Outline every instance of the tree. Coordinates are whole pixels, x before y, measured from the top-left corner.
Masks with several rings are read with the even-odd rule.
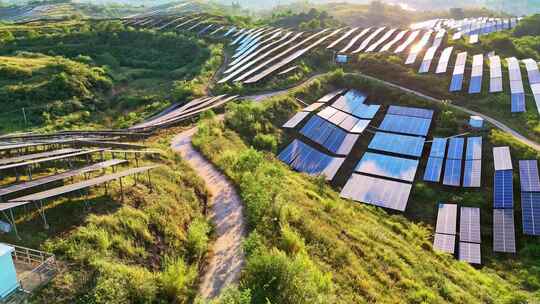
[[[463,19],[465,17],[465,13],[463,9],[464,8],[450,8],[450,14],[452,18],[457,19]]]

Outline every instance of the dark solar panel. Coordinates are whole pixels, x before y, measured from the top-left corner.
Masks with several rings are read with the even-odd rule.
[[[426,119],[415,117],[387,114],[379,127],[379,129],[386,131],[400,133],[415,135],[426,136],[429,131],[429,128],[431,123],[431,119]]]
[[[393,134],[381,132],[376,132],[376,133],[369,145],[369,149],[377,150],[382,151],[411,156],[419,157],[421,156],[425,140],[423,137],[416,137],[404,135]]]
[[[512,170],[501,170],[495,171],[494,192],[494,208],[498,208],[502,209],[509,208],[513,208],[513,175]]]
[[[452,138],[449,140],[449,144],[447,156],[448,159],[461,160],[463,157],[464,142],[464,138]]]
[[[419,161],[415,160],[407,159],[368,152],[366,152],[354,170],[357,172],[370,174],[397,179],[413,182],[415,176]]]
[[[285,148],[278,156],[280,160],[289,165],[294,169],[298,171],[313,175],[324,175],[327,180],[332,180],[341,166],[345,158],[332,157],[321,152],[298,140],[295,140]]]
[[[510,209],[493,209],[493,250],[496,252],[503,252],[514,253],[516,252],[515,237],[514,210]]]
[[[444,158],[446,153],[446,149],[447,139],[445,138],[433,138],[432,144],[430,152],[430,157]]]
[[[389,114],[407,116],[423,118],[430,119],[432,119],[434,111],[429,109],[410,107],[399,106],[391,105],[386,113]]]
[[[538,167],[536,160],[520,160],[519,163],[520,177],[521,187],[521,191],[526,192],[540,192],[540,181]]]
[[[441,158],[433,157],[429,157],[427,162],[426,169],[424,175],[424,181],[437,182],[439,183],[442,170],[443,163],[443,159]]]
[[[459,260],[467,262],[471,264],[481,264],[481,248],[480,244],[461,242],[459,242]]]
[[[454,254],[455,250],[455,235],[451,235],[435,233],[434,242],[433,246],[435,250],[451,254]]]
[[[464,171],[463,186],[466,187],[480,187],[481,185],[481,160],[466,160],[465,162]]]
[[[436,233],[440,233],[444,234],[455,235],[456,233],[457,211],[457,204],[446,204],[440,203],[438,206],[438,211],[436,227]]]
[[[480,218],[480,208],[464,207],[460,207],[460,241],[463,242],[477,243],[481,243]]]
[[[540,235],[540,192],[522,192],[521,195],[522,217],[523,223],[523,233],[527,235]]]
[[[358,139],[358,135],[354,134],[347,134],[347,132],[328,121],[318,116],[312,116],[301,130],[300,133],[323,146],[334,154],[343,155],[349,154],[357,139]]]
[[[462,164],[461,160],[451,159],[447,159],[445,165],[445,169],[443,183],[444,185],[453,186],[460,186],[461,184],[461,176]]]
[[[405,210],[412,186],[411,184],[404,183],[366,176],[354,173],[349,179],[343,188],[341,193],[341,197],[370,204],[377,206],[401,211]]]

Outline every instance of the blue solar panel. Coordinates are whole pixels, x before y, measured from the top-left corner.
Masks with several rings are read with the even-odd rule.
[[[515,93],[511,94],[511,112],[525,112],[525,97],[524,93]]]
[[[354,170],[358,172],[370,174],[403,180],[413,182],[419,162],[420,161],[408,159],[367,152],[366,152]]]
[[[453,75],[452,78],[450,88],[449,90],[450,92],[461,91],[462,87],[463,79],[463,74],[456,74],[458,75]]]
[[[513,174],[512,170],[501,170],[495,171],[494,184],[494,208],[502,209],[507,208],[513,208]]]
[[[311,118],[301,130],[300,133],[323,146],[334,154],[343,155],[349,154],[359,136],[355,134],[349,134],[340,128],[320,117],[316,115]]]
[[[443,163],[443,159],[441,158],[434,157],[430,157],[429,156],[424,175],[424,181],[435,182],[439,182],[442,170]]]
[[[451,138],[449,144],[447,156],[448,159],[461,160],[463,156],[464,142],[464,138]]]
[[[294,169],[298,171],[314,175],[325,175],[327,179],[332,180],[343,162],[345,158],[332,157],[321,152],[298,140],[295,140],[285,148],[278,156],[279,159],[289,165]]]
[[[445,138],[433,138],[432,144],[429,157],[445,158],[444,157],[446,153],[446,149],[447,139]]]
[[[399,154],[407,155],[412,156],[419,157],[421,156],[425,140],[423,137],[418,137],[403,135],[393,134],[381,132],[376,132],[376,133],[369,145],[369,149],[377,150]]]
[[[380,108],[380,105],[370,105],[362,104],[353,110],[351,114],[357,117],[367,119],[372,119],[377,113]]]
[[[389,114],[407,116],[431,119],[433,116],[434,111],[429,109],[410,107],[399,106],[391,105],[386,113]]]
[[[474,76],[476,77],[472,77],[470,81],[469,94],[479,93],[481,92],[482,82],[482,76]]]
[[[460,186],[461,184],[461,177],[462,165],[461,160],[452,159],[448,159],[446,160],[445,169],[443,183],[444,185],[455,186]]]
[[[464,173],[463,186],[466,187],[480,187],[481,185],[481,160],[466,160],[465,163],[464,169]]]
[[[537,162],[536,160],[520,160],[519,163],[520,177],[521,187],[521,191],[526,192],[540,192],[540,181]]]
[[[527,235],[540,235],[540,192],[522,192],[521,195],[522,215],[523,227],[523,233]]]
[[[426,119],[414,117],[387,114],[379,127],[379,129],[386,131],[415,135],[426,136],[429,131],[429,128],[431,123],[431,119]]]
[[[482,137],[468,137],[467,140],[466,159],[469,160],[481,160],[482,158]]]

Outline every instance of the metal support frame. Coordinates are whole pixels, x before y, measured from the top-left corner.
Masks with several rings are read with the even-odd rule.
[[[19,240],[21,239],[19,235],[15,220],[13,213],[13,209],[8,209],[10,210],[5,210],[1,211],[5,218],[13,228],[16,236]],[[5,212],[8,211],[10,212]]]

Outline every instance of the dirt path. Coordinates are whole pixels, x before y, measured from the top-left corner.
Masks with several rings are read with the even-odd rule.
[[[245,227],[242,203],[235,189],[225,176],[221,173],[192,146],[191,140],[196,131],[196,127],[178,135],[172,140],[171,147],[187,161],[205,181],[208,188],[212,194],[212,200],[210,204],[210,217],[216,228],[217,238],[213,247],[213,254],[204,272],[199,288],[201,296],[208,299],[219,295],[223,288],[238,281],[245,259],[242,249],[242,242],[245,235]]]

